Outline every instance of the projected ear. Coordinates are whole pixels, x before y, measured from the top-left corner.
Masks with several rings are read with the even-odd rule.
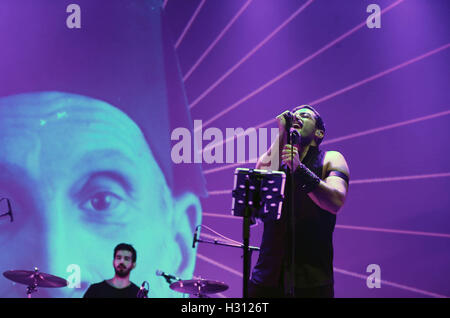
[[[175,268],[178,276],[183,279],[188,279],[192,278],[195,266],[196,248],[192,248],[193,236],[194,230],[197,225],[201,224],[201,205],[198,197],[191,193],[187,193],[176,199],[174,215],[172,223],[173,232],[175,236],[174,238],[179,249],[181,257],[179,262]]]

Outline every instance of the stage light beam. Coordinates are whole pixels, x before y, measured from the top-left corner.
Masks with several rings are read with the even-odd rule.
[[[392,282],[384,280],[380,280],[382,286],[385,285],[397,288],[424,295],[436,298],[447,298],[447,296],[435,293],[409,286]],[[363,280],[367,280],[368,276],[345,270],[334,267],[334,271],[338,273],[363,279]]]
[[[365,135],[374,133],[385,130],[394,128],[405,125],[411,124],[416,122],[430,119],[447,115],[449,114],[449,110],[442,112],[425,116],[410,120],[404,121],[397,123],[380,127],[357,133],[324,141],[322,144],[323,145],[339,141],[353,138]],[[202,152],[224,144],[230,141],[243,135],[244,134],[237,134],[233,136],[218,142],[207,146],[203,149],[199,150],[198,153],[202,153]],[[274,118],[253,127],[256,129],[275,123],[276,119]],[[434,55],[442,50],[437,49],[432,51]],[[227,168],[220,167],[223,169],[216,168],[213,172],[222,170]],[[212,169],[210,170],[205,170],[204,173],[209,173]],[[430,52],[429,52],[421,56],[427,55],[428,57]],[[413,58],[416,62],[419,61],[417,58]],[[230,168],[238,165],[234,164],[235,165],[230,165]],[[338,96],[335,93],[333,97]],[[385,74],[386,71],[380,72]],[[446,49],[450,46],[446,45]],[[404,64],[408,62],[402,63]]]
[[[399,127],[412,124],[418,122],[422,122],[426,120],[432,119],[448,115],[450,114],[450,109],[445,111],[408,120],[388,125],[383,126],[352,134],[327,140],[326,140],[321,144],[324,145],[334,143],[340,141],[346,140],[363,136],[375,133],[382,131]],[[250,161],[255,160],[255,158],[253,158],[247,162],[243,163],[228,164],[220,167],[204,170],[205,175],[212,173],[245,165],[254,164]],[[207,150],[211,147],[214,147],[221,143],[217,143],[217,144],[210,146],[205,147],[203,151]],[[231,138],[226,139],[223,143],[229,142]],[[239,135],[236,135],[235,138],[239,137]],[[260,127],[255,127],[256,129]]]
[[[444,116],[450,114],[450,109],[445,111],[441,112],[421,117],[413,119],[400,122],[393,124],[375,128],[356,133],[350,134],[345,136],[334,138],[329,140],[325,140],[322,144],[323,145],[329,144],[341,141],[355,138],[375,133],[382,131],[399,127],[411,124],[418,122]]]
[[[179,37],[175,44],[175,49],[177,49],[183,40],[187,32],[188,32],[199,13],[203,6],[206,1],[207,0],[201,0],[201,1],[191,17],[188,22],[183,31]]]
[[[439,298],[447,298],[447,296],[435,293],[409,286],[385,280],[381,280],[381,284],[413,292],[432,297]],[[243,276],[241,272],[214,260],[201,254],[197,253],[197,257],[202,260],[210,264],[242,278]],[[368,276],[345,270],[339,268],[333,267],[334,271],[338,273],[359,278],[366,280]]]
[[[450,173],[437,173],[433,174],[413,175],[408,176],[386,177],[378,178],[374,178],[354,180],[350,180],[350,185],[359,184],[377,183],[382,182],[404,181],[411,180],[428,179],[437,178],[450,177]],[[209,191],[208,194],[211,195],[221,195],[226,194],[231,192],[231,190],[217,190],[213,191]]]
[[[240,60],[234,65],[217,80],[201,94],[190,104],[190,108],[193,108],[195,106],[203,99],[214,89],[221,83],[238,68],[259,50],[263,46],[269,41],[287,25],[307,7],[315,0],[308,0],[305,4],[300,7],[286,20],[282,23],[273,31]]]
[[[373,232],[380,232],[396,234],[402,234],[418,236],[423,236],[445,238],[450,238],[450,234],[444,233],[428,232],[418,231],[404,230],[385,228],[380,228],[364,226],[360,226],[346,225],[336,224],[334,228],[340,229],[357,230]],[[241,218],[232,215],[228,215],[224,214],[203,212],[202,216],[206,217],[221,218],[237,220],[241,220]]]
[[[204,52],[186,73],[183,77],[183,81],[186,82],[191,75],[202,62],[215,46],[223,37],[225,34],[242,14],[250,4],[253,0],[248,0],[240,9],[236,14],[225,27],[216,38],[208,47]]]
[[[366,26],[366,20],[358,25],[324,46],[320,49],[299,62],[275,77],[244,97],[215,115],[204,123],[203,127],[207,126],[218,119],[222,117],[251,98],[285,77],[305,64],[327,50],[351,35],[360,29]],[[382,11],[381,13],[384,14],[405,0],[398,0]]]
[[[243,277],[242,273],[230,267],[220,263],[212,259],[201,254],[197,253],[197,258],[198,258],[217,267],[233,274],[241,278]]]
[[[395,71],[405,67],[411,64],[419,61],[429,56],[433,55],[450,47],[450,43],[448,43],[438,48],[428,52],[422,55],[409,60],[401,64],[394,67],[388,69],[358,82],[348,86],[335,92],[323,97],[309,103],[307,104],[315,105],[321,103],[334,97],[342,94],[348,91],[358,87],[388,74]]]

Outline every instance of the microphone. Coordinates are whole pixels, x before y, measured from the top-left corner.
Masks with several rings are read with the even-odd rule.
[[[194,233],[193,240],[192,248],[195,248],[195,244],[198,240],[197,238],[198,230],[198,226],[197,226]]]
[[[171,283],[172,280],[175,280],[180,281],[181,279],[173,275],[169,274],[166,273],[160,270],[156,270],[156,274],[157,276],[161,276],[165,278],[168,283]]]
[[[284,118],[286,122],[286,126],[285,127],[287,132],[289,132],[290,129],[292,125],[293,121],[293,117],[294,117],[292,113],[290,112],[285,112],[283,115]]]

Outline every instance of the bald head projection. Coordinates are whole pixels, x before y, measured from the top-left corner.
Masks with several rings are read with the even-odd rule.
[[[9,96],[0,99],[0,196],[9,198],[13,209],[13,223],[7,218],[0,218],[0,241],[7,256],[0,259],[0,267],[5,270],[31,270],[36,266],[43,272],[68,279],[69,287],[39,290],[38,297],[80,297],[90,283],[100,281],[112,275],[111,252],[118,242],[128,242],[134,246],[140,256],[131,277],[138,284],[148,280],[150,287],[149,297],[172,297],[181,295],[170,290],[165,281],[153,274],[159,269],[175,274],[180,277],[192,277],[195,263],[194,249],[190,246],[193,222],[200,223],[200,205],[198,197],[188,191],[175,198],[140,128],[121,110],[103,101],[84,96],[59,92],[39,92]],[[24,297],[25,286],[2,279],[0,283],[0,297]]]

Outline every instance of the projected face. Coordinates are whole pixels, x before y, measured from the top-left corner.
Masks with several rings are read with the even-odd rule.
[[[38,288],[37,297],[81,297],[89,284],[113,277],[115,272],[111,265],[111,252],[118,243],[125,242],[134,245],[139,257],[129,279],[139,285],[145,280],[149,282],[150,288],[149,297],[172,297],[181,295],[170,290],[166,282],[155,274],[156,269],[176,273],[181,277],[191,278],[194,265],[194,251],[191,247],[192,231],[186,211],[194,211],[199,216],[200,207],[198,198],[190,194],[174,200],[158,166],[139,128],[129,117],[115,107],[100,101],[85,97],[60,93],[34,93],[0,99],[0,196],[9,198],[13,208],[14,222],[10,223],[7,217],[0,218],[0,243],[5,254],[0,260],[0,271],[13,270],[31,270],[36,266],[43,272],[67,279],[73,288],[48,289]],[[13,283],[0,276],[0,297],[25,297],[26,286]],[[81,286],[77,288],[79,278]]]

